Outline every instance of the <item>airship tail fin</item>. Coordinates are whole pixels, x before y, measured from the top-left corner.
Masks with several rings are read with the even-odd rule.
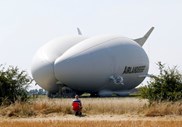
[[[152,32],[154,28],[155,27],[151,27],[149,31],[141,38],[135,39],[133,40],[136,41],[139,45],[143,46],[145,42],[148,38]]]
[[[82,35],[81,31],[77,26],[77,29],[78,35]]]

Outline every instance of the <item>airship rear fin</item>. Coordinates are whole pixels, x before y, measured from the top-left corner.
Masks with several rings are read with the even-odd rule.
[[[82,35],[82,34],[79,28],[77,26],[78,35]]]
[[[150,29],[142,38],[134,39],[134,41],[136,41],[139,45],[143,46],[143,45],[148,38],[152,32],[154,28],[153,26],[151,29],[150,27]]]

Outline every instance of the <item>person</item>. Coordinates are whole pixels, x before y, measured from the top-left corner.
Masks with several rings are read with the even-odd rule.
[[[75,114],[75,116],[81,116],[82,114],[82,105],[81,100],[80,100],[78,95],[75,95],[75,98],[72,103],[72,108]]]

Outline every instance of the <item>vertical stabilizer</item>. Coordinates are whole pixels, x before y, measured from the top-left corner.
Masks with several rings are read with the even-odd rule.
[[[82,34],[79,28],[77,26],[77,29],[78,35],[82,35]]]
[[[134,41],[136,41],[139,45],[143,46],[145,42],[148,38],[152,32],[154,28],[153,26],[151,29],[150,27],[150,29],[142,38],[134,39]]]

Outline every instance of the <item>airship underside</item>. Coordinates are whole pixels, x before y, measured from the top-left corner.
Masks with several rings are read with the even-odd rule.
[[[128,94],[129,91],[139,85],[145,78],[148,72],[149,66],[149,60],[147,55],[142,47],[145,42],[154,28],[152,27],[143,38],[135,39],[135,40],[120,36],[121,35],[109,35],[92,37],[88,38],[81,35],[75,36],[68,36],[59,38],[55,40],[51,41],[39,49],[35,56],[33,60],[31,69],[34,80],[43,88],[52,93],[56,92],[61,91],[60,93],[67,96],[76,94],[80,94],[86,92],[103,96],[110,96],[114,93],[120,95]]]

